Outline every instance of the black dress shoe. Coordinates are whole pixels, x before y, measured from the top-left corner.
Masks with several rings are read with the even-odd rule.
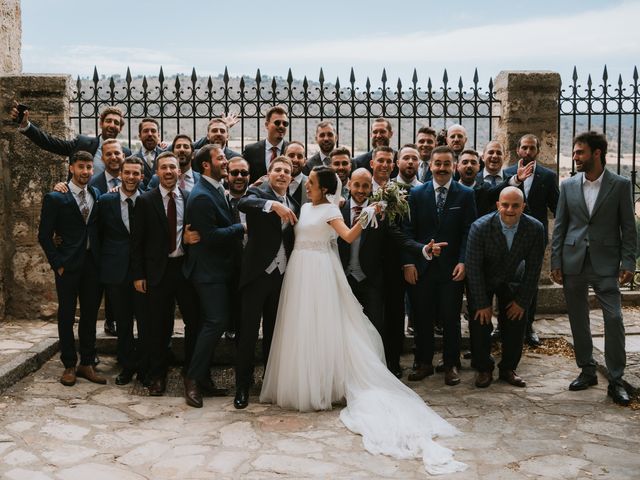
[[[166,388],[166,378],[157,378],[159,379],[152,380],[148,388],[150,396],[161,396],[165,394]]]
[[[135,373],[135,370],[131,369],[123,369],[119,375],[115,378],[115,384],[120,386],[129,384],[132,380],[133,377]]]
[[[187,405],[196,408],[202,408],[203,404],[202,396],[199,391],[196,381],[185,377],[184,382],[184,394]]]
[[[104,333],[110,336],[117,336],[117,332],[116,325],[115,321],[111,320],[105,320],[104,325]]]
[[[584,390],[591,386],[598,385],[598,380],[596,375],[591,375],[584,373],[586,372],[581,372],[575,380],[571,382],[569,386],[569,390],[574,391]]]
[[[616,383],[610,383],[608,387],[607,393],[613,400],[617,404],[624,406],[628,406],[630,402],[630,398],[627,392],[624,387],[620,384]]]
[[[248,389],[237,389],[234,400],[234,407],[237,409],[243,409],[247,407],[249,402],[249,394]]]
[[[525,337],[525,341],[529,346],[533,347],[537,347],[541,345],[541,342],[536,332],[532,331],[529,331]]]
[[[491,371],[485,371],[481,372],[479,371],[476,375],[475,382],[475,386],[479,388],[487,388],[491,384],[493,379]]]
[[[443,328],[440,326],[436,325],[435,327],[434,325],[434,334],[439,336],[443,336]]]
[[[204,396],[213,397],[219,397],[226,396],[229,390],[222,388],[217,388],[211,378],[209,378],[205,381],[198,381],[197,386]]]
[[[414,367],[412,371],[408,376],[408,381],[419,381],[425,378],[434,374],[434,367],[430,364],[425,364],[423,365],[418,365]]]

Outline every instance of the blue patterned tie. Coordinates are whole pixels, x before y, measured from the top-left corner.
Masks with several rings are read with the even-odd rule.
[[[444,207],[446,199],[446,194],[447,190],[446,188],[441,186],[437,188],[438,196],[437,194],[436,204],[437,214],[439,218],[442,214]]]

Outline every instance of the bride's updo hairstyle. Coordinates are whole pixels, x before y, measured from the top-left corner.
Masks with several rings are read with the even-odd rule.
[[[321,189],[326,189],[325,195],[332,195],[336,193],[337,187],[337,176],[334,170],[330,167],[323,165],[313,167],[312,171],[315,172],[318,180],[318,184]]]

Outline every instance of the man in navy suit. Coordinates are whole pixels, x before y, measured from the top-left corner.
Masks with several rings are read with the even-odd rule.
[[[102,173],[93,176],[90,182],[90,186],[97,188],[102,195],[108,192],[112,189],[119,186],[121,182],[120,176],[122,163],[125,157],[123,149],[120,143],[114,139],[108,139],[103,142],[101,149],[102,151],[102,159],[105,164],[105,169]]]
[[[130,156],[123,160],[120,177],[122,181],[118,192],[106,193],[100,197],[99,208],[99,229],[101,242],[100,279],[105,288],[105,292],[110,301],[114,318],[118,326],[117,333],[118,338],[117,349],[118,362],[122,368],[121,373],[115,379],[116,385],[127,385],[137,371],[141,380],[147,371],[142,363],[145,359],[141,353],[146,325],[144,320],[148,307],[145,302],[145,295],[135,291],[130,272],[130,234],[133,221],[135,203],[140,194],[138,188],[143,176],[143,162],[138,156]],[[134,341],[133,326],[134,315],[137,321],[138,335],[138,343]]]
[[[443,146],[433,149],[430,164],[433,180],[413,188],[409,197],[410,219],[405,225],[409,237],[420,243],[427,244],[432,240],[448,243],[442,254],[427,264],[426,260],[417,256],[404,255],[404,278],[410,285],[410,299],[415,310],[414,321],[416,349],[414,370],[408,380],[420,380],[433,373],[434,336],[433,331],[435,315],[440,315],[443,328],[443,361],[445,373],[445,385],[457,385],[460,381],[457,369],[460,353],[460,316],[465,273],[464,267],[468,229],[476,218],[476,209],[473,190],[453,181],[452,175],[455,167],[454,154],[451,148]]]
[[[333,124],[327,121],[321,121],[316,127],[316,142],[320,150],[308,159],[303,169],[304,175],[308,176],[313,167],[321,165],[331,166],[331,159],[330,154],[336,146],[338,139]],[[346,185],[344,181],[342,185]]]
[[[267,131],[267,138],[246,146],[242,156],[249,163],[251,176],[250,177],[250,183],[254,183],[260,178],[266,175],[270,163],[279,156],[283,155],[288,143],[284,140],[289,124],[287,110],[281,106],[274,106],[267,111],[265,119],[265,127]]]
[[[95,372],[93,367],[96,351],[95,345],[97,316],[100,300],[100,287],[98,273],[100,254],[100,246],[97,221],[98,215],[97,205],[99,193],[96,189],[88,186],[93,170],[93,157],[89,152],[79,151],[73,154],[70,161],[69,169],[71,176],[68,193],[52,192],[44,195],[38,236],[38,240],[54,273],[58,303],[58,329],[61,357],[65,369],[60,380],[63,385],[70,386],[75,384],[77,376],[96,383],[105,384],[107,380]],[[80,300],[79,341],[80,364],[76,370],[77,356],[73,329],[77,300]],[[57,246],[53,240],[54,234],[61,238],[61,243]]]
[[[139,135],[142,145],[135,155],[142,159],[144,163],[144,174],[143,185],[147,186],[156,170],[156,157],[164,151],[160,146],[160,127],[158,121],[152,118],[143,118],[138,125]]]
[[[291,174],[292,178],[291,182],[288,187],[288,192],[300,207],[301,205],[307,202],[306,184],[308,177],[303,172],[305,166],[307,161],[304,145],[300,142],[296,141],[291,141],[285,149],[284,156],[290,159],[292,166],[292,170]]]
[[[518,152],[519,163],[504,170],[505,176],[512,176],[517,174],[519,164],[526,166],[533,165],[533,173],[519,185],[525,196],[525,213],[535,218],[541,222],[544,228],[545,247],[548,242],[549,233],[548,224],[548,212],[555,216],[559,195],[558,179],[555,172],[537,163],[536,159],[539,153],[540,141],[535,135],[528,134],[521,137],[518,143]],[[530,307],[527,311],[528,322],[525,337],[526,342],[533,347],[540,344],[538,336],[533,329],[537,302],[537,289]]]
[[[371,125],[370,138],[371,146],[371,150],[354,158],[354,168],[366,168],[369,172],[374,173],[373,168],[371,163],[373,159],[376,147],[389,147],[393,132],[391,124],[387,119],[381,117],[375,119]],[[393,169],[390,175],[393,179],[397,174],[397,168],[395,168],[395,162],[396,152],[392,150],[392,159]]]
[[[248,238],[243,257],[240,285],[242,304],[242,316],[238,331],[238,347],[236,369],[236,394],[234,400],[235,408],[242,409],[248,405],[249,389],[253,381],[254,355],[261,317],[263,326],[263,360],[266,367],[273,334],[281,287],[287,260],[293,248],[294,238],[293,226],[297,221],[298,204],[288,195],[288,187],[291,181],[292,164],[288,158],[281,156],[272,161],[269,166],[268,180],[258,187],[250,187],[246,195],[239,202],[239,209],[246,214]]]
[[[198,298],[193,286],[185,277],[182,271],[185,252],[183,233],[187,224],[185,220],[185,211],[188,195],[177,186],[178,177],[180,172],[178,160],[172,152],[164,152],[155,160],[160,181],[160,186],[140,195],[136,201],[131,239],[131,273],[135,289],[146,296],[149,307],[149,317],[146,347],[149,357],[149,393],[153,396],[163,395],[166,389],[166,377],[168,369],[168,353],[167,346],[170,342],[176,301],[181,311],[185,327],[185,370],[187,370],[192,356],[199,327],[200,312]]]
[[[349,195],[348,185],[352,170],[353,163],[351,159],[351,153],[346,147],[337,147],[329,153],[330,161],[329,166],[334,170],[341,181],[342,185],[342,191],[341,193],[342,197],[346,199]]]
[[[178,180],[178,186],[182,191],[190,192],[198,182],[200,178],[200,174],[193,169],[192,161],[194,152],[190,136],[183,134],[179,134],[174,137],[170,150],[175,154],[179,162],[180,172]],[[149,182],[147,186],[149,190],[158,186],[160,182],[157,174],[154,174]]]
[[[225,157],[229,160],[232,158],[241,156],[241,154],[230,149],[228,146],[229,135],[228,130],[234,123],[226,123],[230,120],[230,116],[226,118],[214,118],[209,121],[207,128],[207,135],[197,141],[193,144],[193,150],[196,151],[208,144],[212,144],[223,145]]]
[[[217,344],[229,322],[230,283],[235,262],[234,258],[246,230],[243,224],[235,223],[222,181],[228,176],[228,161],[225,156],[221,145],[209,144],[199,150],[196,159],[202,173],[200,180],[190,194],[185,213],[186,221],[200,235],[200,242],[190,247],[183,270],[185,277],[192,282],[198,294],[203,320],[202,327],[198,336],[190,366],[184,378],[186,404],[199,409],[203,404],[201,391],[207,391],[213,395],[224,395],[224,391],[214,387],[210,379],[210,366]]]
[[[81,151],[87,151],[94,157],[93,175],[98,175],[104,171],[105,165],[101,158],[102,152],[100,147],[105,140],[117,137],[124,125],[124,119],[121,109],[114,107],[108,107],[101,111],[99,121],[100,135],[94,137],[83,135],[77,135],[73,140],[66,140],[51,136],[29,121],[29,110],[25,111],[19,130],[33,142],[41,148],[55,154],[68,156],[70,160],[74,153]],[[18,112],[15,106],[11,111],[11,115],[14,119],[18,117]],[[128,148],[122,148],[126,156],[132,154]]]
[[[436,145],[436,141],[437,135],[435,130],[429,126],[424,126],[418,130],[415,144],[417,145],[420,156],[420,162],[418,168],[418,180],[423,183],[431,179],[432,177],[429,165],[431,154]]]
[[[487,388],[493,380],[494,361],[491,356],[491,342],[493,298],[497,296],[502,339],[502,359],[499,365],[499,378],[517,387],[526,387],[526,382],[515,372],[521,357],[526,320],[526,311],[536,290],[544,253],[543,228],[541,223],[534,218],[524,214],[524,195],[518,188],[510,186],[502,190],[497,205],[498,211],[487,214],[473,223],[470,229],[467,244],[466,267],[470,316],[469,324],[471,339],[472,363],[477,372],[475,385],[480,388]]]

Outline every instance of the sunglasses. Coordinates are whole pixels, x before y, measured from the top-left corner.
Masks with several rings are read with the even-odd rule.
[[[276,127],[280,127],[281,125],[285,127],[287,127],[289,126],[289,122],[288,121],[278,120],[274,120],[273,122]]]
[[[230,172],[229,170],[229,175],[234,176],[239,176],[246,177],[250,175],[249,171],[245,170],[231,170]]]

